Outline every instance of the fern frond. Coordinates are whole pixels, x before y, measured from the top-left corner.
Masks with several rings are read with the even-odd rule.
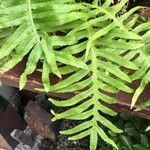
[[[78,20],[82,19],[88,15],[85,13],[79,12],[80,9],[86,10],[87,8],[81,4],[77,4],[70,0],[66,1],[59,1],[55,0],[52,2],[47,1],[49,0],[39,1],[23,0],[18,2],[14,1],[10,1],[6,0],[5,2],[2,2],[0,10],[0,28],[3,29],[11,27],[15,28],[14,32],[6,41],[1,48],[0,59],[2,59],[12,54],[13,52],[12,58],[1,68],[1,72],[4,73],[11,69],[23,59],[26,55],[30,55],[29,56],[27,64],[27,68],[21,77],[20,82],[20,89],[24,88],[27,78],[27,76],[31,74],[36,70],[36,66],[39,61],[44,58],[45,62],[49,67],[51,72],[61,78],[61,74],[58,68],[57,62],[68,65],[74,66],[74,67],[87,69],[86,64],[82,61],[72,56],[67,53],[61,52],[55,52],[55,48],[63,46],[70,45],[74,44],[78,42],[75,37],[59,36],[49,36],[50,29],[49,31],[45,30],[45,25],[50,28],[57,28],[57,26],[62,26],[68,23]],[[41,54],[36,61],[37,62],[32,62],[30,54],[36,45],[39,45],[37,49]],[[47,75],[47,79],[45,80],[43,76],[42,78],[44,83],[49,80],[48,78],[48,73],[42,73]],[[48,92],[48,85],[43,84]],[[57,9],[61,7],[65,9]],[[77,65],[76,61],[80,62]],[[47,72],[47,69],[42,70]],[[29,65],[32,64],[31,68]]]
[[[46,61],[44,61],[43,64],[42,76],[42,80],[43,86],[45,91],[48,92],[50,91],[50,82],[49,75],[51,72],[51,71]]]
[[[135,18],[128,27],[126,21],[132,13],[136,11],[139,7],[132,9],[128,12],[122,15],[121,16],[117,15],[127,1],[121,1],[114,9],[110,7],[111,2],[107,0],[107,3],[104,3],[104,7],[97,6],[90,4],[86,4],[87,7],[94,9],[99,10],[99,17],[91,18],[86,22],[75,28],[68,33],[68,37],[74,35],[78,37],[78,40],[85,38],[88,40],[85,40],[79,44],[65,48],[64,51],[74,54],[80,52],[84,53],[86,60],[86,64],[88,65],[89,69],[85,71],[83,70],[72,70],[73,75],[71,75],[67,78],[53,86],[51,88],[53,92],[70,92],[75,91],[75,96],[70,99],[66,100],[59,100],[49,99],[53,104],[59,107],[72,107],[65,111],[58,114],[53,112],[54,117],[53,121],[61,119],[81,120],[84,122],[71,129],[62,132],[60,133],[72,135],[70,140],[75,140],[90,136],[90,149],[92,150],[96,149],[97,145],[97,139],[99,135],[104,141],[110,144],[117,149],[116,144],[108,137],[104,131],[101,126],[104,126],[116,133],[120,133],[123,132],[119,129],[103,116],[103,114],[114,116],[118,114],[106,106],[105,106],[103,102],[110,104],[113,104],[117,102],[115,98],[106,93],[105,91],[112,93],[114,93],[120,90],[129,93],[135,92],[127,84],[132,82],[131,76],[128,75],[128,71],[126,72],[123,70],[138,70],[139,65],[130,59],[127,59],[127,54],[131,52],[132,53],[136,50],[144,46],[144,42],[142,42],[142,37],[136,32],[131,30],[131,26],[133,26],[135,22]],[[121,53],[128,51],[128,52],[125,56]],[[71,49],[76,47],[80,49]],[[92,141],[94,137],[96,140]],[[104,88],[108,86],[108,89]],[[128,33],[125,35],[126,31]],[[71,69],[69,72],[71,73]]]
[[[42,52],[39,45],[37,44],[33,49],[30,54],[28,60],[25,71],[24,72],[21,76],[20,79],[21,83],[20,81],[20,89],[24,89],[23,88],[25,85],[27,79],[27,75],[29,75],[33,73],[36,69],[37,64],[40,58],[41,58]]]
[[[133,80],[137,80],[141,79],[141,83],[139,87],[136,90],[134,94],[132,99],[131,108],[135,105],[139,97],[144,90],[146,86],[150,81],[150,72],[149,70],[150,66],[150,62],[149,64],[150,60],[149,52],[150,44],[150,31],[149,33],[150,26],[150,22],[145,22],[147,23],[144,23],[136,27],[134,30],[136,33],[140,33],[142,32],[144,33],[142,37],[144,42],[145,42],[145,44],[142,48],[137,51],[139,52],[137,52],[139,56],[138,57],[135,61],[139,66],[140,69],[136,71],[136,72],[131,75],[131,76]]]
[[[137,79],[142,79],[141,86],[138,88],[133,97],[132,106],[134,105],[139,95],[144,89],[150,78],[149,63],[149,30],[150,24],[146,23],[139,25],[134,29],[132,28],[136,25],[137,15],[132,14],[142,7],[136,7],[122,14],[122,10],[129,0],[121,0],[115,5],[112,4],[112,0],[105,0],[103,4],[99,6],[99,1],[95,0],[92,4],[82,3],[78,3],[73,0],[55,0],[51,1],[47,0],[22,0],[18,1],[14,0],[6,0],[1,2],[0,11],[0,31],[12,28],[12,34],[0,32],[0,35],[4,40],[0,49],[0,60],[4,59],[8,56],[12,56],[3,65],[0,69],[0,71],[4,73],[12,68],[17,64],[25,57],[28,57],[26,67],[20,79],[20,90],[24,87],[29,75],[36,71],[38,64],[41,64],[42,75],[41,76],[44,89],[41,91],[60,93],[69,92],[73,92],[74,96],[67,100],[61,100],[49,99],[50,102],[59,107],[68,107],[70,108],[60,113],[52,111],[53,117],[52,122],[61,119],[82,120],[81,124],[60,133],[70,135],[70,140],[77,140],[89,136],[90,138],[90,150],[96,150],[99,137],[117,149],[116,144],[107,135],[106,128],[116,133],[121,133],[122,131],[109,121],[104,115],[114,116],[118,114],[106,105],[117,103],[117,99],[111,96],[119,91],[123,91],[127,93],[133,93],[134,91],[128,84]],[[53,85],[49,78],[51,74],[56,74],[59,78],[66,77],[58,83]],[[133,75],[129,71],[134,71]]]

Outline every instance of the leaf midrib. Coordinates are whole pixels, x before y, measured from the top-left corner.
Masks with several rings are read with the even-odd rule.
[[[38,34],[35,26],[32,13],[32,9],[31,4],[32,6],[31,1],[32,0],[27,0],[28,4],[29,14],[29,16],[31,23],[32,28],[35,35],[39,44],[41,43],[39,42],[41,42]]]

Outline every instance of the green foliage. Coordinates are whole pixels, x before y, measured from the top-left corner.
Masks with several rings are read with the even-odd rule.
[[[20,84],[20,89],[22,89],[25,85],[28,75],[32,74],[35,70],[38,62],[40,61],[49,67],[49,72],[56,74],[59,78],[61,75],[56,62],[57,61],[61,63],[73,66],[80,68],[87,68],[84,62],[80,60],[69,54],[66,56],[64,52],[55,52],[54,48],[57,47],[74,44],[78,40],[74,37],[64,36],[60,36],[54,35],[55,30],[59,30],[59,27],[63,32],[63,28],[66,28],[66,26],[63,27],[64,24],[72,25],[72,21],[73,22],[84,19],[82,18],[87,16],[85,15],[87,14],[79,12],[79,9],[83,9],[84,11],[85,7],[79,4],[73,4],[73,0],[68,0],[68,5],[66,0],[62,1],[55,0],[52,2],[35,0],[31,2],[31,0],[25,1],[25,0],[18,1],[10,0],[1,2],[0,17],[1,21],[0,22],[0,30],[6,30],[10,28],[14,28],[14,32],[9,36],[3,34],[1,35],[5,40],[1,48],[0,59],[2,59],[10,55],[13,51],[12,59],[8,60],[1,69],[1,72],[4,73],[11,69],[23,59],[25,55],[29,54],[26,70],[24,72],[21,77]],[[78,60],[78,64],[74,63]],[[68,60],[65,59],[68,57]],[[45,79],[43,82],[45,83]]]
[[[136,109],[135,110],[135,111],[139,111],[143,109],[145,109],[150,106],[150,100],[148,100],[143,102],[139,105],[138,105]]]
[[[149,72],[150,65],[149,61],[150,59],[149,55],[150,41],[150,21],[148,20],[144,23],[142,23],[133,30],[137,33],[138,33],[142,35],[142,38],[145,43],[145,44],[141,49],[137,50],[134,56],[137,55],[139,56],[134,60],[137,65],[138,63],[139,68],[136,72],[131,75],[132,81],[141,79],[141,83],[140,85],[136,90],[133,96],[131,106],[132,107],[134,106],[137,100],[140,95],[144,90],[146,86],[149,82],[150,76],[150,70]]]
[[[138,16],[133,14],[141,7],[135,7],[127,12],[123,12],[124,7],[128,4],[128,0],[122,0],[113,6],[112,0],[105,0],[103,4],[96,0],[91,4],[82,2],[78,3],[73,0],[18,0],[6,0],[1,2],[0,13],[0,37],[2,41],[0,52],[0,60],[4,59],[9,56],[10,57],[7,61],[0,69],[1,73],[5,73],[21,61],[24,57],[28,57],[26,67],[20,78],[20,89],[24,88],[28,76],[34,72],[37,68],[38,63],[42,64],[42,73],[41,77],[44,89],[39,89],[48,92],[62,93],[71,92],[75,93],[73,97],[67,100],[59,100],[50,99],[51,103],[59,107],[69,107],[66,111],[59,113],[52,112],[54,116],[53,121],[61,119],[80,120],[84,122],[73,128],[60,133],[70,135],[70,140],[77,140],[89,136],[90,138],[90,149],[95,150],[98,142],[98,136],[115,148],[118,149],[116,144],[108,136],[104,128],[107,128],[115,133],[123,132],[103,116],[106,114],[114,117],[117,113],[103,104],[113,104],[118,101],[111,95],[119,91],[123,91],[127,93],[133,93],[134,91],[128,84],[137,79],[142,79],[141,86],[135,92],[132,103],[132,108],[138,97],[146,85],[149,81],[149,51],[150,21],[137,25],[137,20]],[[54,85],[50,82],[49,75],[54,74],[61,78],[65,76],[65,79]]]
[[[124,131],[124,133],[120,135],[119,136],[110,132],[111,136],[113,136],[113,138],[117,145],[119,149],[120,150],[128,150],[126,149],[133,150],[149,150],[150,148],[150,134],[149,132],[145,132],[145,129],[148,125],[150,123],[149,120],[146,120],[134,117],[128,116],[124,114],[122,114],[118,116],[112,121],[116,121],[118,126],[122,128]],[[110,148],[106,148],[106,150],[112,149]]]

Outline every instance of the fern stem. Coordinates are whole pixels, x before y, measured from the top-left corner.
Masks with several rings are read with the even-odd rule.
[[[96,5],[98,5],[99,1],[100,0],[94,0],[93,4]]]
[[[94,51],[94,42],[92,42],[91,45],[91,51],[92,65],[91,63],[92,67],[92,74],[93,88],[92,87],[93,91],[94,94],[92,100],[93,98],[93,102],[94,106],[92,112],[93,110],[93,116],[94,116],[92,120],[93,124],[93,127],[96,122],[97,124],[96,115],[98,112],[97,105],[96,107],[97,99],[97,88],[98,90],[97,86],[98,82],[97,72],[97,68],[98,68],[96,55]]]
[[[127,31],[128,31],[118,19],[112,14],[108,11],[102,7],[101,7],[94,5],[93,4],[94,8],[95,8],[99,10],[100,12],[104,13],[112,19],[113,19],[113,20],[122,30]]]
[[[35,35],[39,44],[40,44],[40,39],[35,26],[32,13],[31,0],[27,0],[28,4],[29,14],[30,19],[32,28]]]

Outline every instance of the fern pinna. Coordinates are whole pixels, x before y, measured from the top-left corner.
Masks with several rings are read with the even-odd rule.
[[[139,25],[137,23],[138,16],[134,14],[140,7],[136,7],[126,12],[123,11],[129,0],[121,0],[114,4],[112,0],[105,0],[102,2],[96,0],[92,3],[78,2],[74,0],[6,0],[0,3],[0,36],[1,40],[0,59],[2,60],[7,58],[7,60],[0,69],[1,73],[5,73],[21,61],[25,56],[28,57],[26,67],[20,78],[20,89],[23,89],[26,83],[28,75],[32,74],[37,68],[38,63],[42,64],[42,68],[38,69],[42,72],[41,77],[44,89],[39,89],[46,92],[65,93],[71,92],[75,95],[67,100],[62,100],[48,99],[55,105],[59,107],[69,107],[66,111],[59,113],[52,111],[54,116],[53,121],[61,119],[76,120],[82,120],[81,124],[60,133],[70,135],[70,140],[77,140],[89,136],[90,138],[90,149],[93,150],[97,149],[98,136],[117,149],[117,145],[108,136],[104,127],[117,133],[123,132],[108,120],[103,114],[114,116],[118,114],[105,105],[117,103],[117,99],[111,96],[121,90],[128,93],[135,92],[128,86],[133,80],[140,79],[146,74],[146,79],[149,80],[149,73],[145,74],[149,68],[147,52],[149,43],[149,30],[143,36],[139,33],[149,29],[149,22],[143,23]],[[52,73],[61,78],[66,77],[55,85],[51,84],[49,77]],[[133,106],[138,96],[137,91],[133,99]]]

